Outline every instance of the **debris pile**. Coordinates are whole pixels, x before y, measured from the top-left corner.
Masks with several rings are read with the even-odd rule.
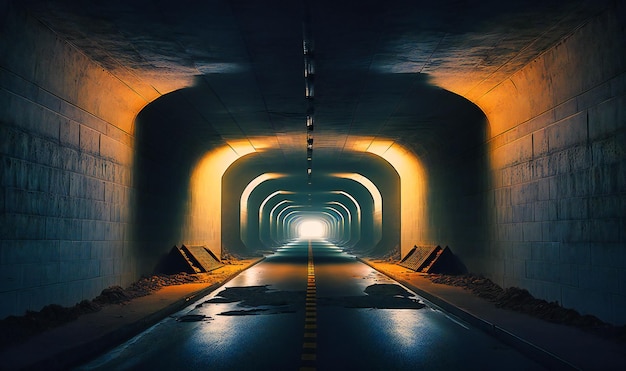
[[[198,275],[192,275],[184,273],[169,275],[156,275],[142,278],[125,289],[119,286],[114,286],[104,289],[99,296],[91,300],[84,300],[71,307],[66,307],[56,304],[47,305],[39,311],[27,311],[23,316],[10,316],[0,321],[0,348],[22,341],[36,334],[72,321],[84,314],[96,312],[106,305],[117,304],[123,304],[135,298],[147,295],[165,286],[178,285],[187,283],[200,282],[202,278]]]
[[[396,262],[400,260],[401,258],[400,250],[398,246],[396,246],[396,247],[378,258],[382,261],[389,262]]]
[[[199,280],[199,276],[182,272],[177,274],[169,275],[154,275],[149,277],[145,277],[134,283],[130,287],[125,290],[131,297],[139,297],[148,295],[153,292],[158,290],[163,287],[167,286],[198,282]]]
[[[71,307],[66,307],[56,304],[51,304],[46,306],[39,311],[28,311],[22,316],[10,316],[0,321],[0,349],[23,340],[36,334],[77,319],[80,315],[99,311],[101,306],[89,300],[84,300],[79,303]]]
[[[573,326],[622,342],[626,342],[626,326],[612,326],[591,315],[583,315],[572,309],[564,308],[557,302],[551,302],[533,297],[527,290],[515,287],[511,287],[504,289],[485,277],[471,274],[463,275],[448,275],[434,274],[427,276],[432,282],[442,284],[461,287],[470,291],[477,296],[494,303],[496,307],[508,309],[528,314],[541,319],[555,323]]]

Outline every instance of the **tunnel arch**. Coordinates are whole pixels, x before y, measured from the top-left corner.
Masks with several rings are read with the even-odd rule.
[[[368,178],[358,173],[337,173],[332,175],[332,176],[349,179],[359,183],[367,189],[372,197],[373,207],[373,227],[372,233],[373,245],[378,245],[378,244],[382,238],[382,231],[383,211],[384,209],[382,196],[377,186]]]
[[[337,239],[337,243],[341,245],[348,245],[349,243],[352,231],[351,228],[351,223],[352,215],[349,208],[342,203],[337,201],[333,201],[328,203],[328,209],[332,210],[340,216],[340,220],[338,220],[338,231],[342,231],[341,232],[342,239]],[[339,209],[333,206],[336,205],[341,209]]]
[[[362,185],[370,194],[373,207],[373,216],[371,225],[366,226],[367,234],[363,237],[371,240],[370,245],[377,245],[381,239],[382,233],[382,198],[379,191],[370,180],[359,174],[349,173],[344,174],[332,175],[344,179],[350,179]],[[277,222],[271,218],[275,207],[270,208],[269,223],[269,233],[265,232],[264,224],[268,224],[263,216],[265,204],[276,196],[281,195],[281,198],[290,198],[296,192],[283,191],[276,191],[266,197],[261,203],[259,210],[260,241],[271,245],[273,230],[271,226]],[[248,207],[243,201],[244,197],[242,195],[241,209],[242,221],[242,238],[247,238],[244,234],[245,232],[243,226],[248,222],[242,218],[247,217],[247,211],[244,213],[243,209]],[[359,209],[355,214],[355,219],[358,224],[353,229],[360,235],[361,225],[361,213]],[[354,198],[352,201],[357,205],[357,209],[361,208]],[[248,185],[245,190],[250,190],[248,195],[253,192]],[[330,191],[330,193],[340,193],[344,191]],[[255,186],[261,184],[261,182],[255,182]],[[357,238],[354,243],[356,243],[361,238]],[[344,196],[351,197],[348,193]],[[268,176],[263,179],[269,180]],[[307,194],[311,197],[311,192]],[[313,192],[317,194],[320,192]]]
[[[370,193],[363,187],[358,187],[352,191],[358,193],[360,201],[358,201],[347,192],[332,190],[307,193],[290,191],[273,191],[284,186],[288,186],[290,181],[289,177],[284,177],[263,183],[251,193],[251,199],[252,203],[247,207],[253,210],[247,214],[248,233],[246,236],[246,241],[248,248],[252,248],[265,240],[269,240],[269,230],[261,227],[268,225],[267,219],[270,208],[264,209],[263,206],[265,201],[274,197],[281,196],[291,197],[298,205],[304,205],[310,202],[308,199],[309,195],[320,200],[339,197],[348,199],[354,204],[356,209],[353,213],[355,216],[355,222],[352,228],[354,232],[351,240],[356,244],[361,238],[361,228],[363,213],[361,209],[365,208],[371,216],[373,207],[364,202],[363,198]],[[368,224],[368,232],[371,232],[372,217],[366,217]],[[349,181],[344,179],[337,179],[341,183],[348,184]],[[278,224],[282,223],[282,220],[278,220]]]
[[[274,244],[278,244],[282,240],[279,236],[280,227],[276,221],[277,215],[283,209],[277,210],[281,205],[294,202],[291,200],[286,199],[284,200],[280,201],[275,204],[270,211],[269,216],[269,221],[270,239]]]
[[[382,212],[389,212],[386,218],[390,223],[381,223],[382,227],[374,234],[387,236],[379,244],[398,246],[396,241],[399,225],[399,218],[393,215],[399,212],[399,199],[397,189],[397,173],[385,160],[368,153],[360,153],[361,162],[355,161],[356,166],[350,166],[350,171],[335,167],[330,167],[326,174],[317,173],[318,180],[329,184],[348,181],[359,187],[363,189],[369,200],[370,215],[376,215],[381,208],[381,202],[377,201],[375,207],[373,200],[379,192],[390,207]],[[298,182],[299,177],[293,174],[298,165],[290,167],[283,164],[281,168],[269,166],[258,158],[261,156],[257,153],[246,157],[234,163],[226,172],[223,181],[226,197],[222,202],[231,206],[223,208],[224,225],[230,226],[235,225],[240,229],[239,211],[232,210],[233,201],[238,198],[239,190],[245,189],[251,181],[265,172],[286,174],[292,173],[292,175],[270,180],[275,186],[270,186],[266,184],[270,179],[258,184],[259,188],[268,187],[267,195],[277,189],[287,190],[304,194],[310,193],[306,184],[301,184],[300,189],[294,189],[290,182]],[[234,251],[246,251],[244,245],[228,231],[224,231],[223,245]],[[371,181],[372,184],[382,185],[383,189],[377,190],[375,194],[356,179],[356,173],[365,178],[372,178],[372,166],[381,167],[386,170],[375,172]],[[273,208],[275,201],[268,201],[267,215],[272,211],[274,215],[278,212]],[[347,185],[326,187],[330,190],[344,189]],[[267,241],[272,240],[272,232],[268,232]],[[374,238],[366,238],[370,241],[379,239],[376,235]],[[368,232],[376,231],[374,227],[368,228]],[[333,173],[342,175],[334,177]],[[261,197],[259,203],[266,198]]]
[[[210,126],[198,133],[195,123],[203,118],[191,115],[180,118],[180,107],[185,107],[188,103],[180,100],[186,89],[181,89],[162,96],[149,103],[137,114],[134,124],[136,140],[133,162],[133,185],[138,191],[133,203],[132,227],[130,239],[135,242],[134,258],[142,272],[151,272],[158,268],[172,246],[185,244],[192,245],[204,245],[217,255],[221,255],[221,210],[222,189],[220,179],[231,164],[255,151],[246,140],[234,139],[225,142]],[[172,143],[184,143],[184,145],[172,145]]]
[[[380,256],[396,249],[401,257],[415,244],[434,244],[444,241],[454,234],[439,227],[452,218],[439,207],[430,207],[442,202],[440,188],[454,189],[450,184],[442,185],[443,180],[438,175],[439,164],[448,160],[450,153],[457,155],[464,149],[475,145],[476,141],[462,142],[468,137],[459,133],[474,132],[473,138],[484,139],[484,116],[474,104],[452,93],[431,87],[420,80],[407,97],[429,97],[415,107],[437,106],[434,112],[443,113],[442,104],[431,104],[439,99],[444,102],[468,106],[461,111],[470,118],[471,125],[465,125],[463,130],[449,137],[454,145],[452,152],[442,145],[447,129],[455,127],[453,121],[457,116],[444,114],[440,120],[446,124],[437,128],[434,134],[421,138],[411,134],[386,138],[383,134],[376,137],[353,135],[348,146],[349,150],[339,163],[330,158],[322,160],[317,157],[316,178],[349,179],[366,187],[381,188],[381,201],[372,190],[368,194],[374,198],[373,211],[363,214],[376,220],[374,226],[382,219],[381,228],[364,229],[373,234],[364,239],[374,244],[367,250]],[[183,133],[164,131],[174,137],[188,138],[182,142],[194,143],[191,150],[177,151],[188,156],[182,162],[187,164],[190,173],[194,171],[194,159],[221,148],[230,148],[233,158],[216,166],[220,171],[211,170],[202,178],[205,182],[219,180],[221,184],[221,192],[212,192],[211,201],[199,201],[205,205],[200,207],[196,201],[186,200],[188,214],[185,218],[185,227],[180,229],[180,242],[211,244],[217,253],[226,248],[233,251],[246,251],[245,230],[248,226],[240,224],[247,218],[240,215],[248,210],[241,206],[241,195],[257,190],[267,182],[296,174],[303,165],[290,158],[285,158],[271,145],[263,146],[263,141],[232,137],[225,145],[219,133],[208,130],[212,139],[198,145],[192,129],[207,118],[191,115],[189,123],[177,127]],[[183,102],[206,88],[191,87],[170,93],[147,106],[138,122],[154,120],[160,122],[175,115],[174,104]],[[210,207],[211,211],[220,210],[221,216],[206,223],[209,230],[220,229],[217,233],[211,232],[203,237],[194,226],[200,222],[204,206],[218,202],[220,207]],[[294,192],[307,192],[305,182]],[[164,135],[153,143],[162,143],[169,135]],[[196,189],[193,200],[203,200]],[[262,174],[280,174],[268,179]],[[148,135],[151,143],[156,134],[152,132]],[[388,207],[379,207],[383,200]],[[237,234],[232,231],[233,226],[239,230]]]
[[[267,222],[261,223],[261,227],[259,231],[260,240],[265,243],[266,246],[279,246],[285,242],[285,227],[279,220],[286,207],[298,205],[298,199],[303,199],[303,196],[297,197],[292,196],[296,193],[290,192],[275,192],[266,197],[263,203],[270,204],[266,207],[269,211],[266,217],[263,217],[264,211],[263,207],[259,208],[259,221],[267,220]],[[269,228],[264,228],[263,224],[269,224]],[[273,201],[275,201],[275,205],[271,206]]]
[[[68,293],[62,305],[85,299],[111,284],[126,284],[153,271],[155,261],[175,244],[221,241],[223,247],[242,245],[238,233],[229,234],[230,193],[239,193],[237,182],[219,180],[219,172],[196,172],[204,155],[229,146],[235,156],[262,158],[260,170],[248,168],[251,177],[279,168],[291,174],[303,174],[306,102],[303,96],[300,32],[279,32],[270,47],[266,36],[301,25],[293,7],[259,17],[256,11],[267,6],[202,7],[217,11],[196,25],[188,22],[167,33],[185,11],[179,6],[174,13],[140,12],[118,12],[118,2],[101,2],[103,13],[70,1],[11,2],[0,11],[5,20],[0,37],[5,109],[1,110],[5,166],[0,202],[6,220],[4,252],[25,268],[13,273],[3,314],[41,308],[58,289]],[[556,300],[609,319],[624,322],[619,300],[601,280],[578,282],[578,270],[563,273],[567,283],[541,274],[561,264],[543,253],[554,248],[583,260],[592,272],[604,272],[613,250],[624,244],[619,229],[623,151],[623,28],[623,2],[561,2],[523,11],[507,6],[470,13],[482,22],[451,23],[448,10],[438,6],[433,14],[421,7],[388,5],[399,17],[386,17],[382,23],[344,22],[355,15],[352,8],[342,6],[336,19],[325,19],[321,3],[316,33],[315,136],[314,176],[331,171],[327,164],[348,162],[340,171],[357,171],[379,181],[352,165],[354,158],[370,151],[384,151],[396,144],[412,152],[424,166],[425,184],[407,184],[424,189],[424,203],[412,205],[428,225],[414,224],[414,234],[402,233],[402,246],[428,242],[450,245],[473,272],[483,273],[502,285],[523,287],[549,301]],[[57,274],[39,283],[20,278],[50,267],[57,271],[77,263],[75,255],[51,257],[38,247],[43,242],[53,251],[66,244],[98,252],[92,263],[106,267],[101,273],[81,272],[72,283]],[[192,190],[192,184],[222,182],[221,218],[213,216],[215,198],[202,202],[204,190]],[[383,223],[383,243],[400,245],[400,216],[397,223]],[[521,34],[507,26],[519,16],[542,21],[526,23]],[[32,249],[43,264],[34,266],[21,252]],[[618,299],[586,304],[590,294]],[[541,251],[539,259],[511,251]],[[358,10],[359,15],[377,17],[383,13]],[[454,35],[438,43],[439,31]],[[367,37],[375,29],[383,38]],[[596,258],[587,261],[589,248]],[[174,22],[164,25],[162,15]],[[141,27],[141,38],[132,36]],[[575,216],[570,209],[585,211]]]
[[[294,238],[321,238],[332,241],[335,241],[336,233],[336,229],[334,226],[338,220],[333,215],[327,212],[299,212],[294,216],[287,219],[285,225],[285,230],[289,233],[286,237],[287,241]],[[318,223],[322,228],[322,230],[307,234],[303,229],[305,223]]]
[[[327,215],[334,221],[335,228],[332,230],[333,234],[329,237],[331,242],[340,244],[344,244],[345,239],[338,239],[337,236],[344,236],[349,233],[349,226],[346,226],[345,223],[340,223],[339,220],[344,220],[345,219],[342,213],[335,209],[328,207],[315,211],[309,211],[311,210],[303,211],[295,210],[286,214],[284,220],[278,233],[280,237],[279,240],[284,242],[290,240],[296,233],[295,227],[293,227],[293,223],[294,219],[299,218],[303,214],[308,214],[314,217],[317,217],[322,214]],[[332,217],[334,213],[338,217]],[[328,210],[326,211],[319,211],[321,210]]]
[[[247,221],[248,211],[248,200],[250,195],[258,185],[262,183],[271,179],[279,178],[285,176],[284,174],[274,173],[264,173],[259,175],[251,181],[246,186],[241,195],[239,204],[240,222],[240,235],[242,240],[245,244],[245,235],[247,232],[247,223],[241,223],[241,221]]]
[[[284,206],[276,216],[277,219],[275,223],[279,229],[277,241],[284,242],[288,235],[293,234],[288,225],[287,224],[287,219],[291,209],[299,210],[303,209],[310,214],[318,213],[322,210],[331,210],[337,214],[342,221],[342,225],[343,227],[341,231],[342,239],[336,241],[346,247],[351,247],[355,245],[360,238],[357,226],[353,227],[352,214],[356,213],[356,205],[354,213],[350,208],[337,201],[330,201],[321,203],[315,207],[308,205],[299,204],[293,205],[293,204]],[[339,204],[344,212],[338,210],[332,206],[327,205]]]
[[[267,204],[280,198],[276,196],[285,197],[293,202],[294,202],[292,198],[295,192],[283,190],[279,190],[273,192],[265,197],[260,204],[257,211],[255,221],[258,221],[258,228],[256,228],[258,235],[258,240],[266,246],[274,246],[271,237],[271,229],[272,223],[271,216],[269,215],[274,207],[271,208],[267,218],[263,213]],[[242,220],[242,239],[245,245],[248,237],[243,235],[248,233],[243,227],[244,222],[248,223],[248,220]],[[267,228],[270,232],[268,233],[263,233]],[[247,203],[244,207],[248,208]],[[242,202],[242,207],[244,206]]]

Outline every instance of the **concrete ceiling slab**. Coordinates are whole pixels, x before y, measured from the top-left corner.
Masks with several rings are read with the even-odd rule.
[[[315,166],[335,161],[348,151],[363,150],[372,139],[397,141],[426,157],[432,149],[470,129],[463,127],[472,108],[464,98],[474,101],[571,33],[605,5],[602,1],[502,1],[488,0],[477,2],[445,0],[441,1],[286,1],[218,0],[201,2],[184,0],[94,1],[88,7],[82,2],[67,0],[28,0],[22,5],[60,36],[151,101],[170,92],[178,92],[162,106],[172,120],[187,120],[185,126],[192,130],[210,127],[211,135],[220,135],[223,141],[244,140],[263,150],[267,159],[282,158],[305,163],[306,143],[305,113],[308,106],[304,96],[303,21],[308,13],[307,26],[314,42],[315,74]]]

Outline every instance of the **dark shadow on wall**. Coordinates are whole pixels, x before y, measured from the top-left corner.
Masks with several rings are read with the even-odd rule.
[[[136,262],[140,274],[151,273],[174,245],[181,246],[188,199],[191,174],[199,158],[209,150],[221,144],[221,139],[211,127],[190,105],[186,97],[190,94],[202,94],[201,87],[192,87],[173,92],[158,99],[144,108],[137,116],[135,127],[136,136],[133,175],[134,198],[132,203],[133,225],[131,238],[134,249]]]
[[[471,263],[489,258],[488,243],[490,226],[492,222],[490,196],[491,185],[488,156],[484,149],[488,127],[486,116],[475,104],[460,96],[432,85],[425,74],[412,75],[416,80],[412,91],[397,109],[410,124],[397,141],[409,148],[419,157],[425,169],[427,180],[428,231],[425,243],[450,246],[459,259],[468,265],[468,269],[481,269]],[[418,244],[423,241],[414,241]]]
[[[433,98],[437,97],[437,101],[421,96],[427,105],[436,107],[439,124],[435,133],[428,140],[428,155],[424,157],[428,175],[428,199],[433,242],[448,245],[459,259],[468,265],[469,270],[482,270],[474,263],[488,258],[491,215],[490,190],[491,186],[488,154],[484,151],[488,128],[486,116],[475,104],[451,92],[440,90]]]

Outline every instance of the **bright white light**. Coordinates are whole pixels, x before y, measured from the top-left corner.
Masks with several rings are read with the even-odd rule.
[[[301,223],[298,227],[298,234],[300,238],[322,238],[325,234],[325,228],[324,224],[320,221],[314,220],[308,220]]]

